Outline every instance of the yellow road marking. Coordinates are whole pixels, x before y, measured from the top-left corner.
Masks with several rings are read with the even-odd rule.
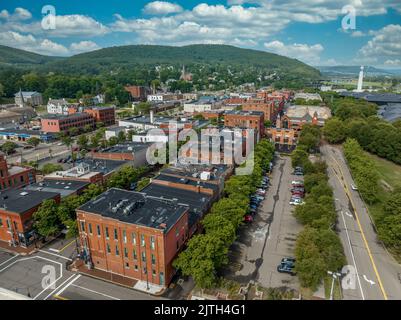
[[[58,295],[53,295],[53,297],[59,300],[70,300],[68,299]]]
[[[76,241],[74,240],[72,240],[72,241],[59,250],[59,254],[60,253],[68,247],[73,243]]]
[[[354,211],[357,223],[359,228],[361,232],[362,237],[373,267],[375,273],[378,280],[379,286],[383,295],[385,300],[388,300],[388,298],[379,274],[373,257],[371,253],[370,248],[367,241],[362,227],[359,218],[358,214],[347,183],[345,179],[345,176],[341,167],[341,166],[337,160],[331,155],[330,156],[336,163],[341,173],[341,175],[343,179],[344,184],[346,193],[347,194],[349,198]]]

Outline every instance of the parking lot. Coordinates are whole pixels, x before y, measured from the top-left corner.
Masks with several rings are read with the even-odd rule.
[[[270,186],[266,194],[266,197],[260,206],[257,214],[253,223],[245,225],[241,228],[239,236],[232,249],[230,266],[226,273],[227,277],[245,284],[250,280],[255,280],[265,287],[270,287],[292,289],[299,290],[299,283],[297,277],[287,274],[278,272],[277,267],[280,263],[282,258],[294,256],[295,243],[297,234],[302,230],[302,226],[297,222],[292,213],[294,207],[289,204],[291,197],[291,181],[301,179],[292,175],[293,170],[291,164],[291,159],[288,157],[277,156],[275,165],[271,175]]]

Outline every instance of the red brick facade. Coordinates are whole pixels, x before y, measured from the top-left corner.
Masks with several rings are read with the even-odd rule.
[[[32,168],[20,167],[14,166],[16,167],[11,167],[11,173],[9,169],[7,162],[2,154],[0,154],[0,190],[11,188],[19,188],[27,185],[31,183],[36,183],[35,174],[35,170]]]
[[[167,233],[162,230],[139,225],[125,223],[120,221],[94,214],[77,210],[77,218],[79,225],[81,245],[89,250],[92,263],[94,268],[111,272],[131,278],[136,279],[167,287],[175,273],[172,263],[174,259],[180,251],[187,240],[188,236],[188,210]]]
[[[69,129],[75,127],[73,128],[84,129],[88,125],[94,127],[95,123],[95,119],[90,115],[86,113],[76,113],[69,116],[60,116],[50,117],[46,118],[46,117],[42,118],[41,121],[42,131],[47,132],[57,133],[62,132],[68,132]]]
[[[33,207],[27,211],[21,214],[13,212],[8,211],[3,208],[0,208],[0,241],[7,242],[11,244],[14,240],[14,245],[24,245],[24,243],[20,243],[19,234],[24,234],[32,230],[33,222],[33,214],[36,212],[40,205],[36,205],[38,206]],[[60,195],[55,193],[54,199],[58,204],[60,201]]]

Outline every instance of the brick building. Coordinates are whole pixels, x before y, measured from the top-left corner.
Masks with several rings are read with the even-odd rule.
[[[150,90],[148,87],[142,86],[126,86],[125,89],[128,93],[129,91],[130,96],[133,101],[146,101],[147,99],[147,95],[150,94]]]
[[[82,111],[92,116],[95,120],[96,123],[102,123],[106,126],[110,126],[115,124],[115,110],[114,106],[108,106],[110,107],[103,106],[105,107],[92,107],[86,108]]]
[[[138,167],[147,164],[146,156],[147,150],[151,143],[135,143],[131,142],[131,143],[118,144],[95,152],[91,152],[91,157],[94,159],[119,160],[120,161],[132,161],[134,166]]]
[[[13,190],[8,190],[0,194],[0,241],[8,242],[10,246],[21,246],[26,247],[32,244],[36,237],[33,228],[33,215],[37,210],[43,201],[53,199],[58,203],[60,202],[60,196],[58,193],[39,191]]]
[[[168,286],[175,273],[172,263],[174,259],[184,246],[188,238],[188,213],[189,209],[187,205],[178,204],[176,200],[168,200],[161,198],[151,197],[141,193],[112,188],[77,209],[77,219],[79,227],[79,238],[85,262],[93,268],[117,274],[126,277],[143,281],[164,287]]]
[[[295,129],[289,128],[287,124],[284,128],[283,123],[281,118],[282,117],[278,116],[275,127],[268,128],[268,136],[270,139],[270,141],[274,143],[277,150],[291,152],[295,148],[299,135],[299,131]]]
[[[242,128],[253,129],[257,131],[257,135],[259,138],[263,136],[265,132],[264,127],[264,113],[260,111],[230,111],[225,113],[224,118],[224,123],[225,127],[237,127]]]
[[[36,181],[35,177],[35,173],[33,168],[8,165],[6,159],[4,158],[4,154],[0,153],[0,190],[11,188],[19,188],[35,182]]]
[[[256,99],[252,99],[242,105],[242,110],[245,111],[259,111],[264,113],[264,120],[274,121],[275,118],[277,114],[277,110],[274,102],[266,102],[263,100]]]
[[[41,118],[41,124],[43,132],[50,132],[55,133],[64,132],[68,132],[70,128],[84,129],[88,125],[94,128],[95,124],[95,119],[90,114],[86,113],[75,113],[70,115],[47,115]]]

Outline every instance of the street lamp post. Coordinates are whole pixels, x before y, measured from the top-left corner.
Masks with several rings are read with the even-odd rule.
[[[341,276],[341,274],[340,273],[328,271],[327,273],[332,276],[332,282],[330,294],[330,300],[333,300],[334,286],[335,280]]]

